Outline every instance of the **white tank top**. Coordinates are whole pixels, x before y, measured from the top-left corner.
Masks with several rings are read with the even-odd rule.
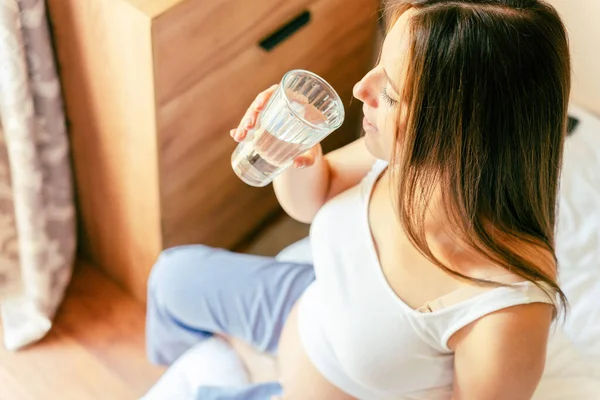
[[[530,282],[515,283],[508,287],[488,288],[474,296],[443,306],[445,297],[430,303],[428,310],[415,310],[402,301],[389,286],[380,266],[370,231],[368,219],[368,204],[374,183],[388,164],[379,160],[359,185],[341,194],[323,206],[312,223],[310,235],[316,279],[300,298],[298,320],[301,341],[308,356],[323,376],[346,393],[363,400],[446,399],[450,398],[453,376],[453,353],[447,346],[448,339],[461,328],[489,313],[511,306],[536,302],[553,303],[546,292]]]

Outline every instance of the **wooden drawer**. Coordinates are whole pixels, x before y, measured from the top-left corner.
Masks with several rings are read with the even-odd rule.
[[[306,0],[186,0],[154,19],[152,30],[155,58],[160,62],[156,65],[155,72],[158,104],[162,104],[179,95],[204,77],[210,74],[247,49],[256,45],[258,41],[276,29],[283,23],[293,18],[294,14],[307,7],[310,1]]]
[[[337,89],[348,107],[352,98],[351,87],[364,73],[371,57],[377,2],[370,0],[335,0],[276,2],[280,7],[274,7],[273,2],[263,1],[257,3],[242,1],[220,2],[209,10],[197,11],[205,1],[193,0],[184,3],[174,14],[184,16],[177,26],[168,16],[161,17],[153,31],[155,47],[158,141],[160,160],[162,210],[165,245],[169,246],[192,242],[200,242],[218,246],[231,246],[276,207],[271,188],[256,189],[246,186],[233,173],[230,166],[230,156],[236,144],[228,136],[229,129],[236,126],[244,111],[257,93],[274,83],[287,71],[294,68],[305,68],[320,74]],[[285,41],[269,52],[257,45],[264,37],[304,11],[310,12],[310,21]],[[358,110],[354,101],[354,107],[350,107],[344,127],[330,137],[328,147],[336,147],[355,139]],[[230,19],[217,27],[205,21],[221,20],[228,15]],[[168,27],[164,33],[158,26]]]
[[[350,103],[352,86],[366,71],[371,59],[379,0],[48,0],[68,119],[76,181],[80,230],[80,255],[92,261],[141,300],[145,299],[148,274],[161,249],[180,244],[195,243],[232,247],[256,228],[268,214],[278,210],[272,190],[251,188],[242,183],[231,170],[230,157],[235,145],[228,135],[256,94],[279,80],[286,71],[295,68],[309,69],[323,76],[338,90],[347,106],[346,124],[325,142],[330,149],[355,138],[361,109],[358,101]],[[307,9],[310,13],[310,21],[281,44],[267,51],[258,45],[259,41]]]

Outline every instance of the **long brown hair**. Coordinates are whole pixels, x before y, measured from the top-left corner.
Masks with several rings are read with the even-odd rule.
[[[446,266],[433,255],[427,243],[424,226],[426,211],[434,190],[441,190],[441,199],[453,233],[487,259],[543,288],[541,281],[553,289],[548,295],[554,300],[557,293],[562,306],[568,304],[551,271],[543,268],[541,260],[525,256],[522,248],[532,246],[552,255],[552,264],[557,265],[554,239],[559,178],[566,129],[568,102],[570,91],[570,60],[566,30],[555,10],[545,2],[533,0],[413,0],[388,2],[386,9],[387,20],[393,23],[407,10],[416,9],[409,19],[410,45],[403,97],[408,109],[405,133],[396,141],[398,197],[400,219],[413,244],[437,266],[458,277],[483,284],[489,281],[466,276]]]

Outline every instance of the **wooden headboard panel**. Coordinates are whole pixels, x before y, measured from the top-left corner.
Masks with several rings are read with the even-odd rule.
[[[567,27],[571,43],[573,66],[573,77],[572,100],[577,104],[600,116],[600,1],[594,0],[545,0],[557,9]]]

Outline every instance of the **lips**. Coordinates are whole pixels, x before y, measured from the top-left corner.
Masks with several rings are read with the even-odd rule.
[[[377,129],[375,125],[370,122],[368,117],[367,116],[368,112],[367,111],[366,103],[365,105],[364,103],[362,109],[364,118],[363,119],[363,127],[365,131],[377,131]]]
[[[363,119],[363,127],[365,131],[373,131],[371,132],[377,131],[377,129],[374,125],[370,123],[366,116]]]

